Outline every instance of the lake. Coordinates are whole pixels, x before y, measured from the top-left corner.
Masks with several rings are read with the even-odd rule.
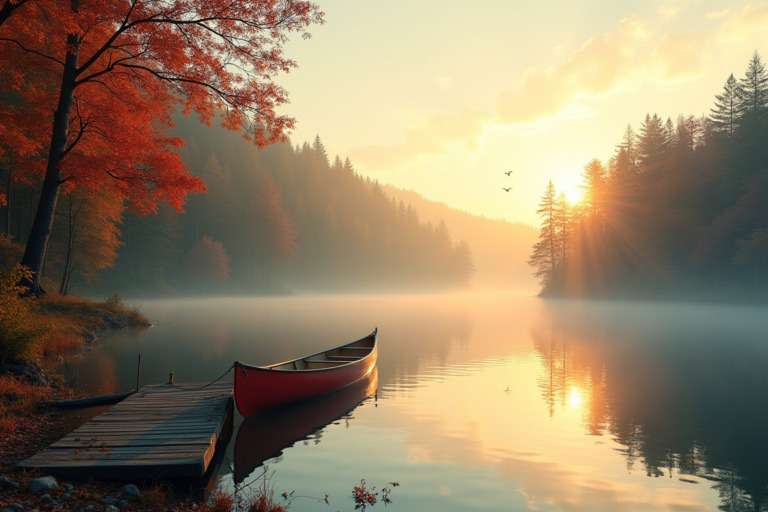
[[[761,510],[768,505],[768,308],[761,306],[730,306],[629,302],[548,301],[502,293],[472,293],[447,295],[282,297],[143,301],[137,304],[156,326],[100,339],[89,349],[65,358],[59,369],[73,385],[93,395],[132,389],[136,383],[138,354],[142,356],[141,384],[165,382],[172,370],[178,383],[218,379],[237,359],[257,365],[279,362],[355,339],[379,328],[379,362],[373,379],[335,395],[251,422],[238,417],[215,485],[242,495],[263,484],[265,472],[277,495],[291,493],[290,511],[355,510],[352,491],[363,480],[381,494],[373,509],[384,508],[382,488],[390,488],[391,510],[488,511],[511,510],[568,511],[674,511]]]

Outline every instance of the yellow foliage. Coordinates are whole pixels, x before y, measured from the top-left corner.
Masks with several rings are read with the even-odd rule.
[[[31,278],[31,271],[19,265],[10,272],[0,272],[0,364],[36,357],[37,353],[37,348],[43,337],[48,334],[49,328],[36,321],[33,311],[34,298],[22,295],[27,289],[19,284],[21,280]]]

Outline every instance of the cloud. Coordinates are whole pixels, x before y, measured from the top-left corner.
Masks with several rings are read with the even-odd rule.
[[[705,60],[707,52],[702,49],[706,47],[706,41],[704,37],[690,34],[666,34],[652,52],[654,66],[660,78],[666,81],[674,81],[689,80],[701,76],[705,70]]]
[[[679,13],[679,9],[674,7],[666,6],[661,6],[658,10],[660,16],[662,20],[662,22],[666,22],[672,19]]]
[[[476,149],[483,134],[492,127],[515,130],[524,135],[539,132],[565,119],[579,119],[592,116],[592,103],[622,92],[631,92],[652,81],[656,86],[698,78],[704,72],[708,56],[708,38],[700,35],[671,33],[664,35],[653,32],[643,18],[633,14],[619,21],[612,31],[590,38],[561,64],[551,67],[531,67],[524,73],[517,90],[500,93],[494,112],[466,109],[458,113],[432,116],[406,129],[401,142],[389,145],[372,145],[351,150],[349,156],[359,164],[372,171],[398,167],[419,157],[440,154],[458,148],[468,151]],[[764,16],[768,21],[768,3],[761,7],[748,7],[738,16],[728,20],[722,26],[754,30],[756,24],[749,21],[751,16]],[[672,9],[658,11],[665,20],[678,14]],[[440,87],[452,86],[452,81],[444,76],[436,80]]]
[[[509,453],[498,461],[498,466],[502,475],[511,481],[518,482],[520,492],[525,496],[529,509],[536,510],[545,505],[560,510],[572,512],[615,512],[619,511],[634,512],[682,511],[703,512],[710,508],[700,502],[694,489],[677,489],[661,488],[652,493],[648,493],[641,483],[625,482],[620,479],[595,472],[595,468],[586,466],[566,465],[529,455]]]
[[[478,141],[491,117],[489,114],[473,109],[466,109],[456,114],[445,114],[433,116],[414,126],[407,128],[403,142],[392,145],[375,145],[354,149],[350,153],[350,157],[371,170],[392,168],[404,163],[419,155],[438,154],[450,149],[458,147],[468,151],[477,149]]]
[[[620,21],[613,32],[607,33],[589,40],[567,61],[559,67],[544,71],[534,68],[529,69],[523,77],[519,91],[505,93],[500,100],[498,110],[500,122],[508,124],[529,123],[539,119],[563,114],[580,99],[607,96],[622,90],[632,90],[638,86],[644,78],[640,47],[649,37],[649,32],[644,21],[635,14]]]
[[[730,9],[727,8],[719,11],[713,11],[706,13],[706,18],[709,19],[721,19],[727,17],[730,13]]]
[[[768,24],[768,2],[757,5],[748,4],[739,12],[725,19],[718,32],[718,39],[725,41],[729,41],[740,42],[752,35],[758,33],[764,33]]]

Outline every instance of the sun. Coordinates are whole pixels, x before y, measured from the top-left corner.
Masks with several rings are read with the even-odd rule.
[[[574,205],[582,201],[583,197],[583,191],[581,187],[575,184],[573,185],[567,186],[562,189],[566,199],[570,204]]]

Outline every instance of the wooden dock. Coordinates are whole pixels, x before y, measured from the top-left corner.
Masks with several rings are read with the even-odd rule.
[[[228,380],[200,389],[206,383],[167,384],[146,386],[35,455],[19,463],[17,468],[38,469],[43,473],[76,479],[83,478],[116,479],[198,478],[204,475],[214,454],[216,444],[227,421],[232,413],[232,382]]]

